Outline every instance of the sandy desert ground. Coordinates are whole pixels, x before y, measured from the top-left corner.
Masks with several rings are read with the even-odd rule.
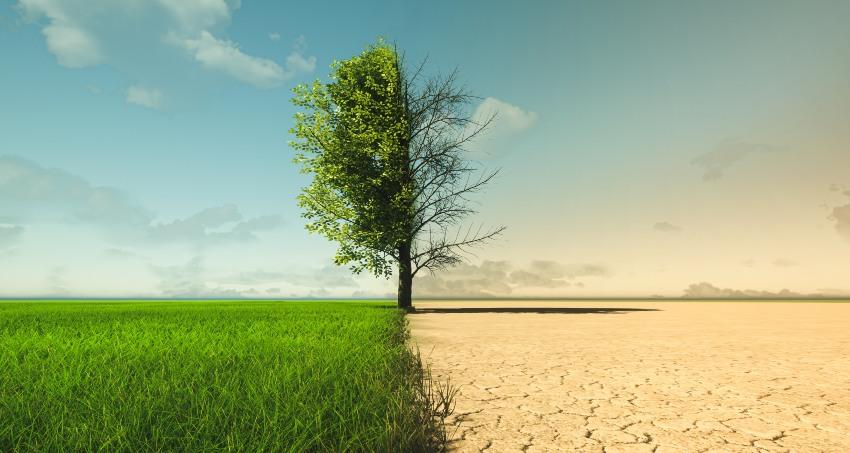
[[[416,301],[417,313],[410,316],[414,339],[437,375],[461,386],[455,413],[449,421],[456,429],[452,447],[458,451],[472,451],[723,452],[850,452],[850,303],[778,302],[687,302],[601,301],[579,302],[525,301],[494,302],[474,301]]]

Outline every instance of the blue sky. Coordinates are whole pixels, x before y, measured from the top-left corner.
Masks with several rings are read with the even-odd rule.
[[[333,245],[305,231],[294,198],[307,180],[291,162],[288,131],[295,111],[289,102],[292,85],[327,76],[330,62],[355,55],[380,35],[402,47],[411,62],[427,56],[432,74],[459,68],[463,83],[483,99],[469,111],[499,111],[498,124],[470,150],[486,168],[503,168],[499,178],[482,197],[478,222],[507,225],[506,237],[466,264],[444,274],[418,279],[419,294],[476,296],[735,295],[742,291],[850,294],[850,178],[850,31],[848,2],[550,2],[533,7],[517,2],[338,2],[326,5],[200,0],[178,2],[130,0],[0,0],[0,125],[0,296],[96,295],[101,296],[379,296],[392,292],[394,284],[330,267]]]

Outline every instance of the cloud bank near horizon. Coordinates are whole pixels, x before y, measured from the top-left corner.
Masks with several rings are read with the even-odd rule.
[[[747,299],[752,298],[791,298],[814,297],[821,297],[821,294],[804,294],[785,289],[775,292],[749,289],[739,290],[728,288],[721,288],[708,282],[693,283],[685,290],[682,296],[684,298],[710,299],[717,298],[730,299],[743,298]]]
[[[542,289],[585,288],[587,279],[611,276],[611,271],[607,266],[597,263],[580,263],[566,264],[553,261],[535,260],[523,266],[518,266],[508,261],[495,261],[485,260],[478,264],[464,263],[440,273],[417,276],[414,283],[415,291],[418,297],[505,297],[518,294],[531,290]]]

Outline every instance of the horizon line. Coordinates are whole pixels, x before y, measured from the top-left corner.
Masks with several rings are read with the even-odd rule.
[[[798,301],[817,300],[828,301],[832,300],[841,301],[850,301],[850,295],[830,296],[814,296],[770,297],[684,297],[679,296],[663,297],[622,296],[607,297],[603,296],[581,297],[429,297],[413,298],[413,300],[422,302],[433,301]],[[292,297],[270,298],[230,297],[221,296],[205,297],[93,297],[78,296],[70,297],[52,297],[48,296],[26,297],[14,297],[0,296],[0,301],[84,301],[88,300],[103,301],[115,300],[121,301],[260,301],[395,301],[395,298],[381,297]]]

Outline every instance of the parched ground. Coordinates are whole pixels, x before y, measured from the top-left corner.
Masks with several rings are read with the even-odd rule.
[[[850,303],[778,302],[664,302],[622,301],[562,302],[509,301],[415,302],[419,313],[410,315],[413,336],[436,375],[460,386],[455,414],[449,422],[456,426],[453,447],[458,451],[733,452],[850,452]]]

